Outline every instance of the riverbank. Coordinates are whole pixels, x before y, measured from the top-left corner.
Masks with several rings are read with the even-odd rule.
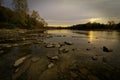
[[[76,35],[74,30],[74,33],[70,35],[68,34],[69,30],[68,32],[62,31],[57,31],[57,33],[54,32],[54,31],[46,33],[48,31],[42,32],[36,31],[30,30],[32,31],[22,30],[18,30],[12,31],[6,30],[8,31],[0,31],[0,39],[1,37],[0,44],[0,50],[1,54],[0,61],[0,79],[3,80],[8,80],[6,79],[13,80],[119,80],[120,69],[119,58],[120,55],[116,53],[116,50],[119,54],[119,50],[113,49],[113,51],[109,52],[107,52],[103,51],[103,46],[98,46],[88,39],[89,37],[87,32],[79,32],[80,35]],[[97,39],[95,36],[95,40],[99,40],[99,36]],[[106,46],[106,42],[104,45]]]

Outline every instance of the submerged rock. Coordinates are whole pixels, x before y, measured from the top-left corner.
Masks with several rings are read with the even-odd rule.
[[[112,52],[113,50],[106,48],[108,47],[103,46],[103,51],[106,52]]]
[[[38,57],[32,57],[31,61],[33,62],[37,62],[40,58]]]
[[[48,66],[48,68],[52,68],[54,65],[54,63],[50,63]]]
[[[16,74],[20,69],[18,67],[15,71]]]
[[[2,50],[0,50],[0,54],[4,53],[4,51]]]
[[[59,60],[59,57],[57,56],[52,56],[54,57],[47,56],[47,58],[51,61],[49,62],[53,62]]]
[[[54,47],[58,48],[62,46],[61,45],[60,43],[53,43]]]
[[[71,42],[63,42],[68,45],[73,45],[73,43]]]
[[[90,49],[88,48],[85,50],[90,51]]]
[[[7,44],[4,46],[8,48],[12,47],[12,45]]]
[[[65,53],[69,52],[69,50],[65,48],[60,48],[59,51]]]
[[[46,45],[46,48],[53,48],[55,46],[51,43],[50,43]]]
[[[107,62],[107,58],[105,56],[104,58],[103,56],[102,61],[106,63]]]
[[[99,59],[95,56],[94,56],[90,58],[92,58],[92,60],[96,60]]]

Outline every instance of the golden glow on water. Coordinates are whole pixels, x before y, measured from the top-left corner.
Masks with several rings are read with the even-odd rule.
[[[89,41],[92,42],[93,42],[95,38],[94,37],[94,32],[92,31],[90,31],[88,37],[89,37]]]
[[[52,34],[56,34],[54,33],[59,34],[70,34],[72,32],[68,30],[48,30],[47,32]]]

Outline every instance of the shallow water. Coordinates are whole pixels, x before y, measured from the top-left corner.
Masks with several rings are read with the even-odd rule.
[[[110,72],[109,70],[110,74],[113,74],[117,72],[119,73],[117,74],[115,74],[115,78],[111,78],[114,79],[118,77],[119,77],[120,69],[120,32],[116,31],[88,31],[70,30],[47,30],[48,35],[53,36],[48,38],[43,38],[43,43],[41,44],[31,44],[23,46],[12,47],[5,50],[5,55],[2,55],[0,58],[0,79],[3,80],[11,80],[12,78],[11,76],[14,71],[12,68],[15,61],[21,57],[27,55],[31,55],[35,57],[43,56],[47,54],[52,54],[56,55],[58,52],[58,48],[46,48],[44,43],[58,43],[71,42],[74,44],[72,45],[68,45],[63,47],[70,49],[69,50],[68,54],[63,54],[63,62],[59,62],[61,63],[56,66],[64,65],[63,68],[68,64],[68,65],[71,64],[72,61],[77,60],[78,60],[78,63],[81,63],[89,69],[90,67],[90,70],[95,68],[95,72],[96,72],[100,71],[100,70],[97,71],[97,68],[104,69],[104,70],[110,69]],[[105,46],[108,48],[113,50],[113,52],[108,52],[110,53],[105,52],[104,53],[102,49],[104,45]],[[94,62],[95,61],[90,58],[93,57],[94,57],[95,55],[98,59]],[[107,58],[107,62],[104,63],[102,60],[104,56],[106,60]],[[101,77],[103,73],[102,69],[100,74],[100,78]],[[99,77],[99,73],[94,74],[96,75]],[[44,64],[42,65],[48,65],[43,61]],[[89,51],[85,50],[87,49],[91,49]],[[74,49],[76,51],[71,51]],[[41,65],[38,65],[38,69],[39,67]],[[111,71],[111,70],[115,70],[115,72],[113,71]],[[33,66],[35,65],[33,64],[32,64]],[[108,79],[108,78],[109,77],[105,78]],[[94,69],[93,72],[94,73]],[[36,77],[38,77],[37,75]],[[100,79],[102,80],[102,78]],[[45,59],[46,61],[46,58]],[[64,61],[65,60],[67,61]],[[105,69],[104,68],[105,66]],[[107,66],[107,69],[106,68]]]
[[[49,41],[54,41],[52,42],[57,41],[55,42],[60,41],[60,42],[63,41],[70,41],[76,43],[82,43],[88,41],[92,44],[96,46],[96,47],[100,47],[105,46],[113,49],[113,50],[118,52],[119,55],[120,51],[120,32],[116,31],[85,31],[71,30],[50,30],[46,31],[50,34],[55,35],[64,35],[67,37],[59,37],[61,38],[57,37],[54,37],[48,40]]]
[[[45,40],[48,42],[60,42],[69,41],[74,43],[74,45],[73,46],[77,48],[78,48],[79,51],[85,53],[91,53],[100,55],[105,56],[109,58],[109,64],[118,68],[120,68],[120,64],[119,66],[120,60],[120,32],[118,31],[87,31],[71,30],[48,30],[47,32],[50,34],[55,35],[53,36],[58,35],[67,36],[65,37],[55,37]],[[102,46],[106,46],[108,48],[113,50],[113,52],[107,53],[103,52],[102,48],[104,47]],[[86,52],[86,48],[92,49],[88,52]]]

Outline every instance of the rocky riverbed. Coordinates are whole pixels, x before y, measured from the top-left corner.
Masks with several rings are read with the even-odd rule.
[[[62,34],[61,35],[55,34],[56,35],[46,33],[46,31],[36,30],[0,30],[0,80],[119,80],[120,78],[120,60],[118,60],[119,55],[114,55],[115,51],[105,46],[97,47],[87,40],[84,40],[83,37],[75,36],[71,35],[69,36]],[[80,39],[82,38],[83,40]]]

